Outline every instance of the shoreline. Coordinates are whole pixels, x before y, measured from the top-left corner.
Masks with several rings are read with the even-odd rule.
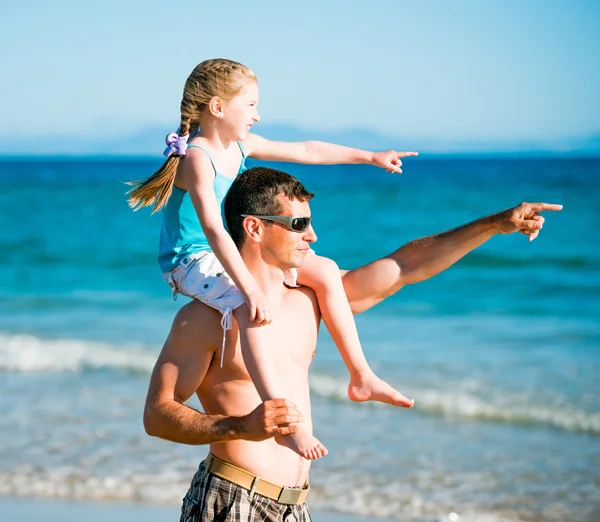
[[[172,506],[158,505],[141,502],[124,502],[83,500],[0,495],[0,520],[8,522],[28,522],[32,520],[38,520],[42,522],[78,522],[83,519],[89,522],[175,522],[180,520],[180,506]],[[311,510],[312,522],[376,522],[384,519],[358,517],[341,513],[318,510]]]

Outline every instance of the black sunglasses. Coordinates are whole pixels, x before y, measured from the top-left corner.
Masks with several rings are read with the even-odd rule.
[[[290,230],[294,232],[302,233],[306,231],[310,226],[312,217],[277,216],[261,215],[254,215],[242,214],[241,217],[255,217],[261,219],[279,223],[285,226]]]

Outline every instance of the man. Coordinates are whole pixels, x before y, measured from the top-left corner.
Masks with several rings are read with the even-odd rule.
[[[236,328],[228,336],[225,348],[221,353],[220,313],[194,300],[179,311],[152,374],[144,415],[144,424],[148,434],[184,444],[210,444],[210,454],[196,473],[182,509],[182,521],[235,520],[311,520],[304,500],[308,491],[309,462],[275,441],[273,437],[294,433],[302,421],[312,431],[308,379],[308,369],[315,352],[320,315],[315,294],[308,288],[288,288],[283,283],[285,270],[301,266],[316,235],[311,226],[298,232],[300,220],[292,224],[286,217],[310,218],[309,200],[313,197],[295,178],[279,171],[258,167],[247,171],[234,182],[225,202],[225,215],[229,230],[246,264],[277,312],[271,324],[265,326],[265,341],[277,347],[274,362],[289,388],[285,398],[261,402],[243,361]],[[450,231],[413,241],[386,257],[354,270],[344,272],[343,280],[348,299],[355,313],[365,310],[394,293],[404,285],[425,280],[447,268],[467,253],[497,234],[522,232],[534,240],[545,221],[538,212],[545,210],[561,210],[561,205],[523,203],[519,206],[480,219]],[[193,393],[197,394],[205,413],[198,412],[183,404]],[[261,218],[261,216],[284,216],[280,222]]]

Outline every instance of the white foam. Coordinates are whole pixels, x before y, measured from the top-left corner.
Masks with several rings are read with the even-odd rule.
[[[150,352],[137,345],[114,345],[106,343],[69,339],[41,339],[33,336],[0,334],[0,371],[19,372],[80,372],[86,369],[110,369],[150,373],[156,360],[156,352]],[[431,389],[412,389],[411,394],[416,400],[416,409],[433,414],[519,424],[526,423],[543,424],[564,430],[600,434],[600,413],[584,411],[564,402],[537,404],[525,402],[524,397],[500,391],[491,395],[497,398],[493,403],[477,394],[477,386],[466,386],[467,391],[453,392]],[[347,401],[347,380],[311,371],[310,379],[312,393],[331,399]]]
[[[28,335],[14,335],[0,334],[0,371],[19,372],[79,372],[87,368],[97,369],[104,368],[146,372],[150,372],[156,360],[156,355],[147,351],[138,346],[120,346],[97,342],[69,339],[57,339],[47,340]]]
[[[462,417],[517,424],[543,424],[570,431],[582,432],[600,435],[600,412],[589,412],[579,409],[574,405],[570,406],[563,401],[542,406],[525,402],[525,398],[500,391],[491,395],[502,399],[492,403],[477,395],[475,386],[467,382],[469,391],[453,392],[430,389],[411,389],[411,396],[415,398],[417,411],[424,411],[429,413],[454,417]],[[314,373],[310,375],[311,392],[330,399],[347,401],[347,381],[326,375]],[[374,406],[382,406],[378,403],[369,403]]]
[[[146,501],[159,504],[176,504],[183,496],[189,485],[189,478],[180,477],[174,477],[170,474],[162,474],[151,475],[133,474],[122,476],[115,475],[99,476],[74,468],[59,468],[51,470],[40,469],[33,467],[23,468],[6,473],[0,473],[0,494],[19,496],[25,496],[87,500],[116,501]]]
[[[564,402],[543,406],[524,403],[522,398],[504,393],[501,402],[492,404],[473,394],[467,393],[450,393],[437,390],[427,390],[420,392],[415,391],[414,395],[418,397],[420,407],[425,411],[451,416],[459,416],[494,421],[498,421],[517,424],[528,423],[536,423],[545,424],[566,430],[600,434],[600,413],[580,410],[575,407],[565,407]]]
[[[484,512],[474,499],[465,504],[457,512],[442,506],[451,506],[457,503],[464,504],[455,498],[447,500],[445,488],[423,489],[411,485],[409,481],[391,480],[382,480],[381,478],[367,477],[359,484],[348,484],[346,478],[329,475],[325,489],[317,487],[311,490],[311,506],[366,517],[373,516],[398,520],[400,515],[403,521],[449,522],[453,518],[462,522],[513,522],[513,520],[492,512]],[[448,517],[452,512],[456,517]]]
[[[100,476],[75,468],[58,468],[51,470],[30,466],[8,472],[0,472],[0,494],[17,496],[104,501],[140,501],[154,504],[179,505],[190,484],[191,475],[157,472],[151,474],[133,473],[128,474]],[[435,497],[427,499],[408,485],[399,481],[388,482],[384,485],[373,483],[373,477],[363,477],[363,483],[349,485],[346,478],[331,476],[321,486],[317,484],[311,490],[309,501],[310,506],[317,509],[332,510],[355,515],[396,518],[401,512],[405,521],[448,522],[450,510],[441,508],[446,503]],[[492,513],[482,513],[476,508],[465,506],[465,511],[459,511],[460,522],[495,522],[501,519],[506,522],[511,520]]]

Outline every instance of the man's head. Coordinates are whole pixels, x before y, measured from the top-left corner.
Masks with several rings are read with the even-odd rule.
[[[311,225],[305,230],[298,232],[290,229],[289,224],[298,229],[302,221],[284,224],[268,219],[261,219],[260,216],[284,216],[311,217],[309,202],[314,195],[306,190],[299,180],[288,174],[277,170],[263,167],[254,167],[238,176],[232,185],[224,202],[225,217],[228,229],[238,249],[242,250],[247,241],[260,244],[264,254],[277,257],[288,268],[300,266],[309,244],[317,239]]]

